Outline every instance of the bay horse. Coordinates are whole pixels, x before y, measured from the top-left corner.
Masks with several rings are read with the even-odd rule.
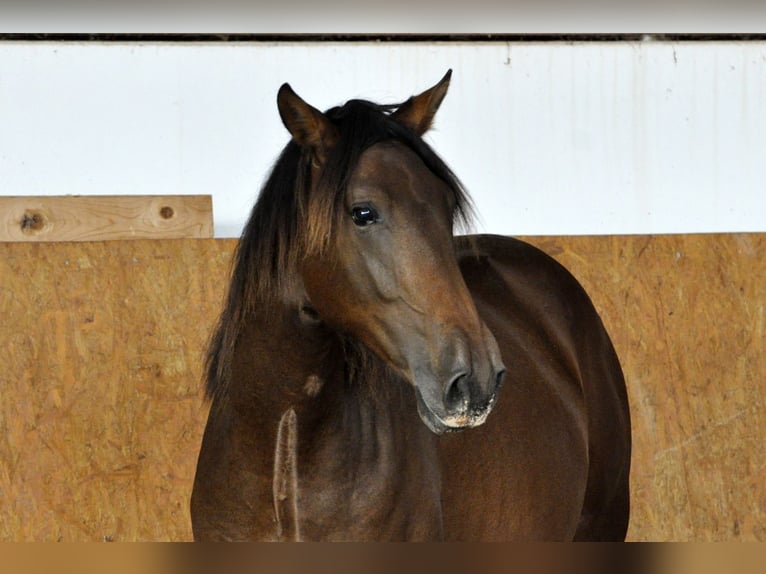
[[[455,236],[456,227],[470,221],[472,203],[454,174],[423,139],[449,87],[451,69],[438,84],[398,105],[380,105],[358,99],[321,113],[284,84],[276,96],[280,116],[291,137],[262,189],[236,249],[227,299],[207,354],[206,391],[212,403],[200,451],[191,500],[192,531],[196,540],[390,541],[623,540],[629,517],[630,418],[623,374],[612,343],[588,295],[568,271],[543,252],[517,239],[489,235]]]

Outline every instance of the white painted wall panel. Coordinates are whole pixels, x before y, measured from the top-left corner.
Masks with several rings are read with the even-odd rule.
[[[313,105],[324,109],[354,96],[394,103],[436,82],[449,67],[454,69],[453,82],[429,140],[462,179],[474,197],[482,219],[479,230],[511,234],[650,233],[736,231],[766,231],[766,43],[351,43],[80,44],[0,42],[0,195],[213,193],[217,236],[237,236],[272,161],[288,139],[276,112],[275,93],[284,80]]]

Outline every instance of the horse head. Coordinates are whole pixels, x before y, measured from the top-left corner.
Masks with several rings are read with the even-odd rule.
[[[378,112],[375,118],[391,136],[367,142],[352,141],[360,131],[360,115],[352,121],[353,102],[324,114],[305,102],[285,83],[278,93],[279,114],[293,139],[310,158],[307,221],[301,223],[311,227],[320,210],[333,210],[331,232],[319,248],[311,249],[299,266],[305,296],[304,310],[313,318],[360,341],[415,387],[420,418],[436,434],[481,425],[492,410],[505,370],[496,341],[479,316],[457,262],[453,238],[455,216],[467,209],[459,184],[421,138],[428,129],[446,93],[450,78],[450,71],[438,84],[397,107]],[[352,164],[336,199],[321,201],[329,195],[323,188],[332,178],[326,175],[349,160]]]

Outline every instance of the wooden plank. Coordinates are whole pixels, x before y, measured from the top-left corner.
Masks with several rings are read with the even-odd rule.
[[[12,242],[91,241],[152,238],[157,239],[192,238],[210,238],[213,234],[212,199],[209,195],[201,196],[174,195],[170,196],[60,196],[0,197],[0,241]]]
[[[224,297],[235,240],[182,240],[96,243],[0,243],[0,533],[0,541],[187,540],[191,535],[188,504],[207,407],[202,397],[202,357]],[[610,332],[624,368],[631,403],[634,437],[630,540],[766,540],[766,234],[525,238],[565,264],[586,287]]]

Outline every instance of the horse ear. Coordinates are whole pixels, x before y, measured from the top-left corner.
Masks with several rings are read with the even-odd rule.
[[[338,137],[336,128],[324,114],[301,99],[286,82],[280,87],[277,97],[278,110],[283,123],[296,142],[303,147],[311,148],[320,162],[324,161],[330,148],[336,143]]]
[[[422,135],[431,127],[432,121],[446,94],[451,78],[452,70],[450,69],[440,81],[436,85],[420,94],[412,97],[403,104],[393,113],[391,117],[400,123],[415,131],[418,135]]]

